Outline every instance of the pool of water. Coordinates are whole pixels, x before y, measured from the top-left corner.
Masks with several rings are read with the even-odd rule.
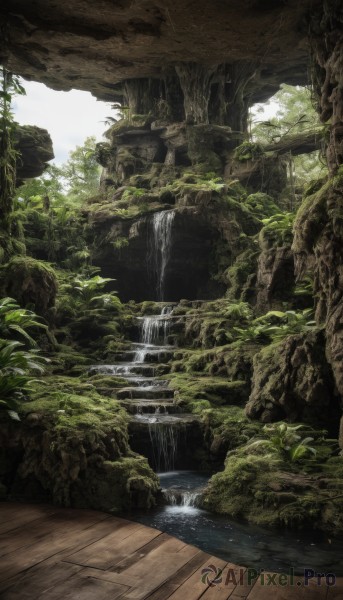
[[[158,507],[147,512],[135,512],[130,515],[131,519],[168,533],[211,554],[233,563],[248,567],[286,573],[292,566],[297,574],[302,574],[305,567],[321,572],[343,575],[343,540],[331,539],[317,532],[300,532],[267,530],[259,527],[237,522],[225,517],[213,514],[193,506],[175,504]],[[162,489],[194,490],[205,486],[208,480],[207,476],[189,471],[177,471],[159,474]]]

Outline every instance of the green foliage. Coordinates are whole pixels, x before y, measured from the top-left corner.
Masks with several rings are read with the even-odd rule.
[[[313,309],[305,309],[301,311],[290,310],[285,312],[279,311],[271,311],[262,317],[255,320],[255,323],[259,323],[267,325],[265,332],[273,341],[279,341],[290,335],[294,335],[308,331],[316,327],[316,322],[310,318],[313,316]],[[280,322],[274,325],[270,324],[274,317]]]
[[[127,238],[123,237],[118,237],[113,243],[114,248],[118,250],[120,250],[123,248],[128,246],[129,245],[129,241]]]
[[[313,276],[309,275],[307,275],[297,282],[293,292],[295,296],[313,296],[313,292],[314,284]]]
[[[63,187],[60,169],[55,165],[52,164],[47,167],[42,176],[28,180],[16,190],[16,202],[18,207],[29,208],[29,207],[47,211],[56,203],[64,201]]]
[[[224,316],[228,318],[234,322],[236,321],[249,320],[252,318],[252,309],[248,302],[241,302],[233,303],[235,302],[230,302],[223,312]]]
[[[123,200],[128,200],[138,198],[146,194],[146,190],[141,188],[139,188],[132,186],[128,186],[125,190],[121,198]]]
[[[253,114],[252,135],[254,141],[261,144],[268,144],[279,141],[283,138],[292,135],[304,133],[311,131],[317,131],[319,136],[322,135],[322,126],[313,102],[312,89],[303,87],[283,84],[280,89],[265,105],[258,105]],[[327,167],[321,158],[320,151],[301,155],[292,158],[291,167],[294,171],[296,185],[303,185],[313,179],[317,179],[327,172]],[[278,105],[278,109],[274,117],[267,120],[263,120],[265,108],[270,102]]]
[[[14,135],[17,125],[14,120],[11,108],[11,103],[14,96],[18,94],[25,94],[25,91],[19,82],[19,78],[2,67],[0,74],[0,173],[0,217],[2,221],[2,227],[5,231],[9,231],[9,216],[13,209],[13,203],[15,191],[16,173],[16,166],[17,152],[14,147]]]
[[[255,319],[249,323],[247,327],[232,327],[235,334],[235,344],[239,344],[248,342],[267,343],[279,341],[290,335],[294,335],[308,331],[312,329],[316,326],[316,322],[310,318],[314,314],[311,308],[298,311],[291,310],[285,311],[270,311],[264,315]]]
[[[276,205],[272,197],[265,193],[257,192],[258,193],[251,194],[246,198],[244,200],[244,205],[248,207],[254,215],[261,219],[262,218],[271,217],[275,214],[279,212],[280,208]]]
[[[263,150],[262,146],[258,143],[246,141],[245,140],[242,144],[235,149],[234,156],[235,159],[241,162],[245,162],[249,160],[256,160],[263,156]]]
[[[96,275],[91,278],[86,279],[81,277],[71,277],[71,281],[61,286],[61,295],[59,298],[59,305],[69,309],[75,314],[86,313],[97,307],[101,309],[110,309],[112,313],[118,313],[121,309],[121,303],[115,292],[100,293],[106,284],[114,280],[110,278],[104,278],[98,275]]]
[[[293,234],[293,226],[295,218],[295,214],[291,212],[287,212],[285,213],[279,213],[265,219],[262,219],[263,227],[259,235],[259,238],[263,245],[264,241],[269,245],[273,245],[277,246],[289,244],[292,242]]]
[[[267,424],[263,429],[267,436],[266,438],[253,441],[244,448],[248,451],[262,447],[276,453],[284,460],[292,462],[297,462],[310,454],[315,455],[317,451],[312,447],[308,445],[315,440],[313,437],[308,437],[302,438],[297,432],[304,426],[300,425],[296,425],[292,426],[284,423],[267,426]]]
[[[19,419],[16,410],[19,402],[23,397],[24,392],[30,389],[32,381],[32,374],[42,374],[44,370],[44,365],[48,360],[38,355],[36,351],[27,351],[23,344],[11,338],[18,335],[30,345],[35,347],[36,343],[27,330],[34,328],[46,328],[32,311],[21,309],[12,298],[3,298],[0,303],[0,410],[6,410],[13,419]]]
[[[44,372],[44,363],[48,361],[33,351],[26,351],[22,349],[23,345],[15,341],[11,341],[0,340],[0,408],[7,411],[11,417],[18,418],[15,411],[18,407],[18,400],[23,399],[23,393],[29,389],[32,382],[32,373],[41,374]]]
[[[0,338],[9,338],[18,333],[20,337],[24,337],[32,346],[36,346],[36,342],[28,332],[27,329],[40,328],[46,330],[47,326],[39,321],[36,314],[32,311],[20,308],[18,304],[11,298],[6,298],[0,299]]]
[[[100,168],[96,160],[96,138],[93,136],[87,138],[82,146],[77,146],[75,150],[70,153],[70,158],[60,169],[60,175],[65,184],[69,200],[74,201],[81,205],[83,200],[97,193],[99,185]]]

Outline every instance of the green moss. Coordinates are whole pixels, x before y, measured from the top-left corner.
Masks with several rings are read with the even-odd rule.
[[[189,404],[189,408],[194,407],[194,402],[198,400],[208,400],[212,405],[233,404],[243,404],[246,400],[246,383],[243,381],[227,381],[226,379],[217,377],[216,378],[203,376],[193,376],[190,374],[174,374],[171,376],[169,386],[176,391],[176,398],[178,402]]]
[[[321,431],[311,431],[315,439],[313,443],[318,453],[310,459],[303,459],[298,464],[284,460],[275,453],[271,453],[260,445],[252,445],[249,440],[245,445],[240,443],[244,438],[244,426],[246,435],[253,435],[250,423],[236,415],[231,415],[217,429],[214,417],[214,444],[218,439],[219,433],[235,434],[234,426],[243,433],[241,439],[236,435],[237,449],[229,452],[225,464],[225,470],[213,476],[206,491],[204,504],[206,508],[237,518],[243,518],[255,524],[271,527],[285,526],[290,528],[315,527],[325,529],[338,533],[342,531],[343,523],[338,506],[342,491],[342,481],[340,477],[343,464],[341,457],[335,457],[323,459],[323,455],[330,456],[334,450],[332,444],[323,438]]]
[[[256,217],[260,219],[271,216],[278,213],[280,209],[275,203],[272,197],[265,193],[257,192],[258,193],[251,194],[244,199],[244,205],[249,208]]]
[[[244,162],[250,160],[256,160],[261,157],[264,153],[262,146],[260,144],[246,141],[239,146],[235,149],[234,156],[235,159],[241,162]]]
[[[308,252],[312,252],[317,239],[321,232],[324,224],[327,220],[326,203],[327,205],[327,196],[332,184],[331,179],[319,190],[312,195],[306,196],[303,201],[297,212],[294,224],[294,234],[293,249],[295,253]]]
[[[259,243],[262,250],[268,249],[272,247],[276,247],[290,245],[293,239],[293,228],[295,216],[294,213],[279,213],[263,220],[264,225],[259,234]]]
[[[18,256],[11,259],[6,266],[3,267],[0,275],[2,287],[6,295],[14,298],[21,304],[25,306],[32,306],[37,313],[44,314],[48,309],[54,305],[57,292],[57,278],[54,270],[49,263],[37,260],[30,257]]]
[[[230,299],[251,300],[255,293],[255,282],[257,270],[257,262],[259,253],[256,247],[257,241],[255,245],[254,242],[251,247],[247,249],[238,256],[233,265],[232,265],[225,271],[224,275],[225,281],[229,284],[228,296]]]
[[[22,421],[14,423],[17,439],[25,439],[19,465],[3,464],[0,472],[6,476],[7,468],[12,469],[10,492],[14,498],[46,499],[58,504],[116,511],[128,510],[132,507],[148,508],[154,504],[159,487],[158,479],[149,466],[146,459],[131,452],[128,443],[128,415],[115,400],[100,395],[93,384],[76,378],[53,376],[34,382],[30,400],[22,404],[20,415]]]

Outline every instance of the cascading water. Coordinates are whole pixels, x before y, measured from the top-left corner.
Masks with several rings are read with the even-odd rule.
[[[136,353],[134,357],[134,362],[143,363],[149,351],[161,349],[167,346],[168,342],[168,334],[170,325],[170,321],[167,317],[171,314],[174,306],[166,306],[162,308],[160,315],[147,316],[142,319],[140,341],[141,347],[137,349]]]
[[[172,506],[195,507],[199,506],[200,500],[203,494],[203,490],[192,490],[192,491],[180,489],[169,488],[162,490],[165,499],[167,503]]]
[[[175,215],[175,210],[169,210],[154,213],[152,220],[153,235],[150,241],[149,264],[151,265],[154,276],[156,288],[156,293],[158,301],[163,301],[165,297],[165,280],[166,268],[170,257],[171,241],[172,226]]]
[[[180,429],[172,424],[160,422],[148,422],[150,440],[151,440],[153,463],[154,461],[154,467],[157,472],[164,471],[173,471],[177,454],[180,431]]]

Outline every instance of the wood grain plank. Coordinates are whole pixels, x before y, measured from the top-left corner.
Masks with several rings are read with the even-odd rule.
[[[0,502],[0,531],[4,526],[4,531],[6,531],[6,526],[15,524],[17,521],[22,526],[31,521],[40,518],[58,511],[55,507],[47,505],[37,505],[15,504],[4,502]]]
[[[129,590],[128,586],[123,585],[103,580],[90,576],[80,576],[80,572],[67,580],[62,582],[46,591],[41,597],[45,600],[114,600],[117,598],[122,597],[123,593]]]
[[[69,553],[73,551],[80,535],[82,531],[91,528],[99,522],[93,515],[89,515],[88,520],[84,515],[79,519],[74,512],[73,519],[59,519],[58,525],[41,539],[33,544],[7,554],[3,556],[0,562],[0,582],[10,578],[24,570],[47,559],[69,548]],[[121,529],[125,529],[125,521],[111,518],[111,528],[119,532]],[[104,520],[108,520],[108,515],[104,515]],[[93,530],[90,532],[92,536]]]
[[[1,595],[1,600],[30,600],[38,598],[46,591],[52,587],[59,585],[61,581],[65,581],[83,568],[76,565],[65,565],[59,562],[58,564],[42,566],[34,571],[30,570],[25,573],[23,577],[17,578],[10,582],[7,588],[2,590]]]
[[[13,552],[16,550],[34,545],[38,542],[43,540],[48,536],[52,536],[55,541],[60,537],[73,532],[75,533],[96,523],[100,522],[109,517],[106,515],[102,516],[93,511],[80,512],[75,520],[75,514],[69,510],[61,510],[61,512],[55,512],[40,519],[29,523],[20,528],[2,534],[0,538],[0,556]]]
[[[209,587],[206,577],[205,583],[202,579],[203,577],[203,569],[207,569],[210,565],[214,565],[216,569],[225,569],[227,562],[210,555],[210,558],[203,563],[169,598],[172,600],[189,600],[197,600],[202,597]],[[209,574],[209,580],[213,579],[212,574]]]
[[[198,551],[198,553],[171,577],[163,584],[148,596],[148,600],[167,600],[193,573],[211,557],[202,551]]]
[[[37,561],[37,564],[33,563],[29,565],[30,572],[33,573],[42,566],[49,565],[50,569],[57,561],[62,561],[72,551],[77,551],[105,536],[111,529],[112,519],[109,515],[108,518],[85,529],[80,531],[74,536],[72,546],[68,545],[68,543],[58,552],[52,554],[41,561]],[[26,575],[19,572],[15,572],[13,579],[9,578],[5,578],[2,582],[0,580],[0,592],[14,582],[14,583],[21,577]],[[20,559],[20,554],[13,553],[12,558],[12,562],[17,565]],[[1,561],[0,562],[0,576],[4,568],[3,567]],[[33,549],[30,549],[30,554],[31,552],[33,557]],[[117,522],[114,527],[118,527]],[[120,524],[120,528],[124,525]]]
[[[127,585],[132,589],[124,594],[121,600],[143,600],[158,588],[171,577],[189,561],[199,551],[195,548],[191,547],[187,553],[180,552],[180,547],[186,546],[182,541],[172,538],[166,542],[133,565],[119,573],[98,570],[96,576],[120,584]],[[165,546],[162,551],[161,546]]]
[[[31,524],[37,522],[46,517],[48,513],[38,515],[38,511],[37,514],[32,513],[31,515],[18,513],[16,517],[9,520],[5,522],[0,523],[0,535],[6,533],[10,532],[14,532],[16,529],[20,529],[26,525]],[[55,511],[52,509],[49,514],[53,514]]]
[[[119,562],[113,566],[108,570],[119,573],[127,569],[131,566],[135,564],[145,556],[150,553],[157,548],[162,544],[169,538],[168,534],[159,532],[159,535],[154,538],[153,540],[141,547],[137,550],[126,556]]]
[[[160,535],[159,531],[155,529],[145,527],[139,524],[133,523],[128,523],[126,527],[109,534],[100,540],[90,545],[78,552],[71,554],[66,560],[73,563],[106,570],[121,561],[128,555],[145,545]]]

